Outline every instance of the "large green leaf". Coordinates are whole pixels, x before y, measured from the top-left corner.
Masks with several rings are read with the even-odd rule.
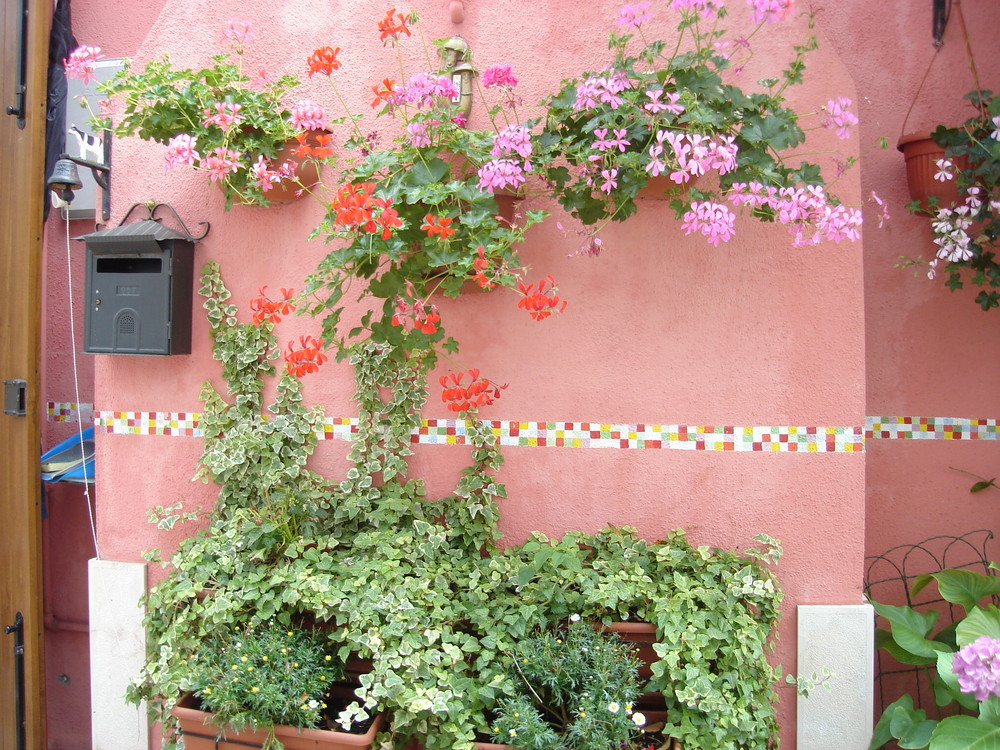
[[[979,714],[980,719],[995,726],[1000,726],[1000,697],[991,694],[986,700],[981,702]]]
[[[927,720],[925,711],[904,705],[897,705],[891,713],[889,728],[892,735],[897,741],[900,747],[909,750],[927,747],[936,724],[933,720]]]
[[[869,750],[876,750],[894,738],[898,741],[899,746],[909,750],[926,747],[937,722],[926,719],[926,713],[922,710],[914,708],[912,697],[906,694],[887,707],[875,726]]]
[[[967,617],[958,624],[956,630],[957,642],[959,646],[965,646],[983,636],[987,636],[996,639],[1000,639],[1000,611],[995,606],[991,605],[985,608],[973,608]]]
[[[877,613],[888,621],[894,627],[901,626],[916,632],[921,636],[927,636],[939,617],[939,612],[932,610],[925,613],[918,612],[910,607],[888,605],[875,602],[873,606]]]
[[[901,647],[893,638],[892,633],[885,629],[880,628],[876,630],[875,641],[876,648],[886,651],[889,655],[902,664],[917,665],[927,665],[934,664],[936,660],[936,656],[925,656],[917,655]]]
[[[1000,727],[991,724],[974,717],[966,716],[952,716],[939,722],[931,737],[930,750],[1000,750]]]
[[[947,601],[962,606],[969,612],[979,601],[985,597],[1000,593],[1000,577],[981,574],[969,570],[951,569],[946,569],[935,573],[920,576],[916,579],[911,594],[916,594],[929,583],[931,579],[936,580],[941,596]]]
[[[952,669],[954,653],[938,653],[936,669],[937,675],[933,685],[937,704],[941,706],[946,705],[955,700],[966,709],[975,710],[977,703],[975,697],[970,694],[961,691],[956,677]]]

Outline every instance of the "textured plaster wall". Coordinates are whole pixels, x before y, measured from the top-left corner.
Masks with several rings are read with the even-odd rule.
[[[947,297],[880,264],[891,264],[890,242],[866,227],[865,242],[795,250],[783,230],[740,220],[736,239],[718,248],[682,234],[666,204],[649,201],[630,222],[603,232],[606,251],[599,258],[573,257],[578,243],[557,231],[553,219],[531,231],[523,253],[534,274],[555,276],[570,305],[565,314],[537,324],[516,308],[513,294],[474,295],[440,304],[450,332],[462,342],[461,355],[442,367],[479,367],[488,377],[511,386],[485,416],[496,419],[690,424],[862,426],[866,412],[865,334],[880,343],[867,349],[879,375],[867,385],[884,395],[883,409],[937,408],[937,404],[889,400],[911,371],[883,363],[894,337],[886,322],[865,323],[865,271],[887,285],[912,285],[915,294]],[[787,552],[778,570],[787,596],[777,660],[795,670],[795,604],[859,604],[865,540],[865,454],[716,453],[658,450],[507,448],[503,475],[510,497],[502,506],[504,534],[515,543],[535,529],[554,535],[573,528],[595,530],[608,523],[635,525],[649,539],[683,526],[695,543],[740,547],[761,531],[781,539]],[[81,42],[100,45],[109,56],[134,56],[139,63],[168,51],[178,64],[200,64],[220,49],[222,28],[229,17],[253,19],[258,37],[249,50],[248,65],[273,73],[304,72],[304,57],[316,46],[342,47],[338,86],[356,111],[366,111],[370,84],[394,73],[395,61],[378,43],[375,23],[388,7],[378,2],[167,0],[130,5],[128,23],[109,23],[121,7],[106,0],[77,1],[75,30]],[[321,207],[306,200],[287,206],[222,210],[221,195],[199,176],[181,171],[164,174],[159,147],[128,138],[115,143],[114,224],[134,202],[152,199],[172,204],[189,225],[210,220],[213,229],[196,248],[197,262],[218,259],[235,301],[245,306],[259,285],[298,287],[327,249],[304,239],[321,218]],[[428,38],[463,34],[482,67],[497,61],[515,66],[525,114],[566,75],[600,67],[618,4],[579,5],[568,0],[467,2],[462,25],[451,24],[447,2],[415,1]],[[105,559],[135,562],[143,549],[172,547],[186,530],[159,531],[145,521],[148,507],[176,503],[211,505],[214,488],[188,482],[200,453],[200,440],[189,438],[101,434],[98,441],[98,536]],[[201,381],[219,381],[202,316],[195,314],[193,354],[163,358],[95,357],[94,400],[97,410],[198,411]],[[797,109],[806,113],[840,94],[858,100],[895,85],[877,75],[880,65],[896,69],[891,46],[872,41],[883,20],[854,28],[849,13],[865,5],[859,1],[820,15],[821,49],[809,58],[808,85],[793,91]],[[809,31],[799,17],[754,39],[757,55],[743,83],[774,73]],[[306,381],[306,400],[323,404],[329,416],[353,416],[351,372],[332,363]],[[431,495],[448,493],[469,453],[460,447],[420,446],[413,461],[414,472],[427,478]],[[881,125],[843,143],[824,130],[812,131],[805,151],[854,154]],[[314,465],[332,477],[343,475],[347,445],[325,440],[317,450]],[[867,172],[854,170],[839,180],[836,191],[847,203],[859,204]],[[319,76],[296,91],[338,113],[337,102]],[[794,747],[794,695],[781,688],[785,747]],[[318,331],[316,321],[291,317],[278,328],[283,339]],[[901,184],[902,173],[886,161],[880,175],[889,193]],[[911,362],[920,357],[920,326],[915,323],[907,343]],[[433,390],[425,417],[447,417]],[[922,234],[904,219],[904,230],[914,245]],[[870,241],[881,249],[879,259],[865,257]],[[969,397],[973,416],[988,402]],[[745,11],[733,0],[733,27]],[[485,124],[477,102],[472,125]],[[979,322],[974,310],[955,313]]]
[[[864,195],[875,189],[890,205],[893,219],[886,230],[875,229],[875,212],[870,212],[865,238],[865,314],[867,411],[869,415],[936,416],[996,419],[1000,414],[1000,396],[995,385],[1000,357],[1000,321],[995,310],[984,313],[973,301],[977,288],[951,293],[940,278],[932,282],[920,274],[892,267],[903,256],[931,258],[933,246],[927,221],[907,214],[903,207],[908,200],[902,155],[894,148],[865,155],[861,171]],[[1000,91],[1000,50],[994,41],[1000,24],[1000,5],[984,0],[968,0],[955,7],[939,53],[931,44],[931,3],[872,4],[857,2],[825,5],[821,16],[831,42],[841,54],[860,91],[862,143],[887,135],[893,147],[900,134],[931,129],[938,123],[959,124],[974,112],[961,97],[973,87],[959,13],[963,13],[982,88]],[[995,476],[999,456],[996,441],[893,441],[868,441],[867,456],[867,551],[872,554],[939,534],[960,534],[979,528],[996,529],[998,495],[993,491],[972,495],[967,490],[975,479],[951,469],[955,467],[989,477]],[[876,42],[863,30],[881,29]]]

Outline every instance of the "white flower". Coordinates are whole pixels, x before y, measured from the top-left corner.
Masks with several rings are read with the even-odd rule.
[[[953,179],[954,175],[950,171],[954,165],[949,159],[938,159],[935,163],[939,171],[934,174],[934,179],[943,182]]]
[[[581,617],[579,614],[573,613],[568,619],[572,622],[576,622],[580,621]]]
[[[646,721],[646,717],[640,712],[636,712],[631,717],[634,723],[639,727],[645,726]]]
[[[620,709],[620,705],[616,702],[611,702],[608,706],[608,711],[617,714]]]
[[[319,706],[319,702],[315,699],[311,699],[308,703],[309,708],[315,709]]]

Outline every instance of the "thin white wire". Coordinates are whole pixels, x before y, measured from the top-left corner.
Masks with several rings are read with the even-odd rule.
[[[70,241],[70,222],[68,215],[65,220],[65,234],[68,288],[68,299],[71,345],[71,356],[75,396],[77,407],[77,416],[78,436],[81,454],[84,459],[82,467],[84,495],[86,502],[96,559],[102,559],[98,542],[94,508],[91,500],[89,478],[87,474],[87,463],[84,443],[78,368],[75,324],[72,264],[72,255]]]

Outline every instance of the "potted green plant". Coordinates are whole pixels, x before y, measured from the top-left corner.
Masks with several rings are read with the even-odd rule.
[[[149,61],[140,72],[126,60],[125,69],[97,88],[108,97],[107,108],[96,120],[97,127],[108,130],[117,137],[135,136],[164,145],[165,170],[186,166],[197,170],[223,189],[227,210],[234,204],[266,205],[273,200],[285,202],[318,180],[317,164],[308,157],[328,155],[325,114],[317,103],[306,100],[290,102],[287,94],[300,83],[296,76],[267,77],[263,72],[252,77],[244,67],[245,47],[254,39],[250,21],[230,21],[224,34],[232,45],[232,52],[215,55],[209,66],[199,69],[176,67],[167,56]],[[87,69],[82,64],[68,67],[68,75],[84,77]]]
[[[352,688],[334,684],[343,677],[342,663],[335,657],[327,634],[314,628],[305,629],[273,620],[262,624],[248,624],[206,639],[195,653],[190,665],[192,692],[183,697],[172,710],[186,750],[213,749],[220,740],[268,750],[296,750],[308,748],[327,748],[331,750],[353,750],[370,746],[385,720],[381,713],[349,731],[341,731],[334,722],[339,711],[354,699]]]
[[[563,82],[562,89],[547,101],[547,112],[536,150],[545,155],[541,171],[564,208],[592,229],[592,252],[601,249],[595,235],[609,221],[624,221],[637,210],[637,198],[653,195],[668,199],[687,234],[701,234],[713,245],[730,240],[735,231],[736,209],[745,208],[754,218],[786,224],[797,245],[859,238],[860,210],[842,205],[824,186],[819,166],[789,156],[805,139],[801,118],[785,101],[788,87],[802,82],[806,55],[818,45],[814,36],[794,49],[794,57],[782,73],[759,81],[758,91],[743,91],[733,74],[749,58],[751,33],[732,41],[720,23],[727,10],[717,3],[676,3],[667,11],[676,14],[676,39],[661,39],[649,31],[653,17],[648,0],[621,8],[616,32],[608,37],[612,57],[601,70],[586,72]],[[851,100],[838,96],[816,109],[822,125],[846,139],[858,118],[850,111]],[[752,19],[762,25],[781,21],[791,10],[792,2],[752,2]]]
[[[921,169],[926,180],[933,170],[933,178],[941,187],[937,189],[927,188],[922,193],[910,195],[915,199],[907,206],[912,212],[930,218],[936,249],[930,262],[905,259],[904,265],[922,264],[927,266],[928,277],[933,279],[943,269],[947,287],[954,291],[968,283],[982,287],[975,299],[984,311],[1000,306],[1000,265],[996,261],[996,244],[1000,228],[1000,98],[985,90],[974,90],[965,97],[975,109],[975,114],[959,126],[940,125],[930,133],[931,142],[937,150],[932,165],[927,155]],[[907,160],[908,178],[911,160]]]
[[[506,677],[514,686],[513,695],[500,700],[491,723],[492,740],[499,744],[541,750],[558,750],[569,747],[579,750],[609,750],[633,744],[640,739],[648,717],[634,708],[640,691],[639,664],[630,648],[615,635],[596,630],[578,615],[573,615],[565,627],[534,632],[519,641],[508,655]]]
[[[889,626],[876,629],[876,644],[899,663],[923,667],[935,699],[937,719],[928,718],[926,709],[915,705],[911,694],[905,694],[886,707],[875,727],[869,749],[876,750],[895,738],[902,748],[929,748],[933,750],[970,750],[995,746],[1000,739],[1000,613],[993,602],[1000,591],[1000,578],[962,569],[947,569],[916,578],[910,596],[914,596],[931,583],[935,584],[943,600],[964,609],[964,616],[938,627],[939,610],[919,611],[912,607],[874,603],[876,612]]]

